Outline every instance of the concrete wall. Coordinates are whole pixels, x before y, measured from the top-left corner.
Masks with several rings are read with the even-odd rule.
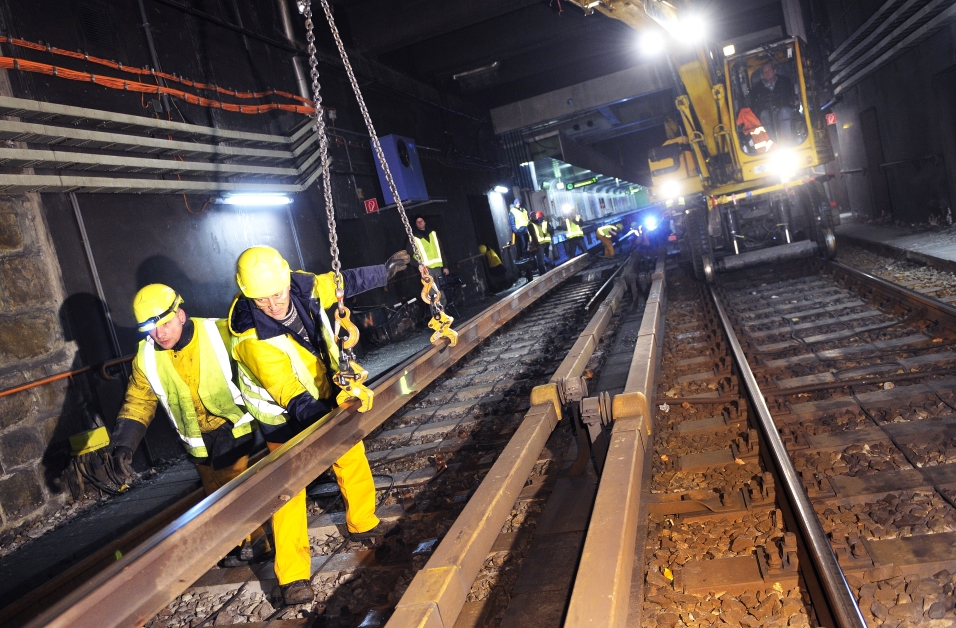
[[[318,186],[297,195],[290,209],[251,211],[212,205],[197,215],[205,196],[77,194],[77,200],[104,291],[105,304],[99,299],[71,199],[65,194],[0,196],[0,388],[133,352],[138,339],[129,305],[135,292],[148,282],[167,282],[183,293],[189,315],[225,316],[234,290],[234,263],[239,252],[251,244],[266,243],[278,247],[293,265],[319,272],[328,270],[330,260],[322,194]],[[500,180],[488,113],[363,59],[353,58],[379,135],[400,134],[418,141],[429,197],[447,201],[418,209],[438,231],[450,263],[475,255],[478,244],[467,197],[485,194]],[[62,478],[69,461],[66,437],[91,427],[88,417],[99,412],[110,426],[122,401],[126,382],[85,376],[0,399],[0,531],[65,500]],[[332,62],[320,65],[324,103],[336,109],[331,159],[343,267],[380,263],[407,244],[395,209],[366,216],[362,199],[383,198],[361,116],[343,71]],[[280,89],[297,92],[290,52],[157,3],[145,3],[163,70],[195,80],[242,90]],[[0,0],[0,32],[70,50],[79,50],[139,67],[152,65],[136,2],[41,0],[28,3]],[[10,71],[7,95],[149,117],[142,96],[38,74]],[[287,134],[305,119],[295,114],[242,115],[180,103],[170,119],[236,130]],[[275,2],[245,3],[201,3],[201,9],[273,40],[282,40]],[[163,417],[156,417],[135,460],[140,465],[183,453]],[[3,54],[90,71],[103,71],[102,67],[3,45]],[[421,292],[412,280],[361,297],[360,304],[390,303]],[[109,28],[91,37],[79,13],[81,5],[99,6]],[[324,26],[317,23],[318,44],[327,58],[335,54]],[[297,39],[305,41],[302,20],[291,6]],[[111,312],[119,347],[114,347],[103,305]],[[483,287],[471,277],[471,290]]]
[[[956,48],[956,26],[950,25],[899,56],[845,92],[831,110],[837,114],[835,151],[839,154],[834,171],[865,169],[865,173],[847,174],[834,182],[846,196],[850,210],[864,217],[879,217],[885,213],[893,220],[907,224],[927,220],[930,216],[943,214],[956,200],[956,135],[954,131],[953,112],[956,105]],[[875,10],[878,4],[844,1],[827,4],[833,22],[834,46],[838,45]]]

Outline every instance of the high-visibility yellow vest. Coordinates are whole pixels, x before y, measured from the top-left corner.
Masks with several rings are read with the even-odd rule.
[[[420,251],[424,258],[422,261],[427,268],[440,268],[444,266],[437,233],[432,231],[427,239],[423,238],[415,237],[417,243]]]
[[[249,412],[261,423],[269,425],[281,425],[288,421],[288,417],[285,408],[279,406],[269,392],[247,366],[238,362],[239,386]],[[296,349],[294,341],[287,334],[263,340],[267,343],[279,349],[289,358],[296,380],[316,399],[322,398],[313,378],[299,351]],[[234,336],[232,341],[236,344],[248,339],[238,338]]]
[[[551,243],[551,236],[548,230],[549,226],[547,221],[542,220],[540,224],[532,222],[531,224],[534,231],[538,243]]]
[[[489,248],[486,253],[486,257],[488,262],[489,268],[494,268],[502,265],[502,262],[500,258],[494,250]]]
[[[583,237],[584,233],[580,225],[569,218],[566,218],[566,238]]]
[[[192,318],[199,348],[199,381],[198,392],[201,401],[210,414],[227,419],[233,424],[232,435],[237,437],[250,433],[253,427],[253,416],[242,408],[243,400],[240,390],[232,381],[232,371],[227,349],[214,319]],[[150,336],[140,342],[136,359],[150,386],[169,416],[176,431],[190,455],[199,458],[209,457],[197,418],[193,398],[188,386],[176,370],[167,352],[156,350],[155,343]]]
[[[529,217],[526,209],[517,207],[513,207],[509,210],[514,217],[515,227],[519,229],[523,227],[527,227],[529,223]]]
[[[597,228],[597,234],[604,237],[610,237],[617,232],[616,228],[612,225],[605,225]]]

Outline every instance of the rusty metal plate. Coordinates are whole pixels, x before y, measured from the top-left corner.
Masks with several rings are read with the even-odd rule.
[[[733,452],[729,448],[725,449],[687,454],[678,458],[676,466],[678,470],[685,472],[703,470],[716,467],[721,467],[734,463],[735,459]]]
[[[751,555],[690,562],[684,565],[675,575],[675,589],[691,594],[724,591],[734,594],[750,590],[765,588],[779,582],[785,590],[796,586],[799,578],[797,571],[781,574],[768,581],[763,578],[756,556]]]

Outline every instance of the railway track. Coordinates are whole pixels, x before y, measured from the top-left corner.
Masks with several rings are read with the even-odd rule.
[[[700,626],[723,625],[760,626],[950,626],[956,623],[954,589],[956,466],[954,385],[956,381],[956,310],[943,303],[839,264],[820,262],[762,269],[724,276],[716,290],[691,281],[677,267],[669,270],[659,299],[666,302],[666,322],[657,326],[649,313],[641,330],[649,339],[645,357],[657,344],[661,354],[656,399],[645,410],[654,417],[649,439],[628,444],[620,424],[629,414],[615,412],[615,427],[623,455],[605,466],[565,626],[623,625]],[[617,574],[595,586],[595,574]],[[645,487],[640,499],[631,497],[637,485]]]
[[[381,515],[396,526],[380,545],[349,544],[341,534],[342,513],[331,481],[312,486],[311,532],[316,606],[275,609],[270,567],[199,572],[190,587],[159,583],[164,602],[138,621],[134,603],[122,618],[101,624],[76,610],[90,599],[106,600],[118,568],[89,584],[32,625],[102,625],[199,626],[249,622],[280,628],[299,626],[569,626],[881,626],[954,625],[956,610],[956,309],[838,264],[823,261],[726,275],[714,290],[659,262],[643,310],[632,308],[624,287],[635,284],[633,268],[610,280],[601,268],[568,267],[484,318],[464,324],[460,353],[427,352],[383,378],[381,416],[353,415],[362,427],[336,433],[335,417],[290,447],[306,458],[326,440],[340,448],[363,436],[382,496]],[[128,560],[134,567],[176,533],[167,530]],[[306,469],[295,481],[260,489],[273,498],[311,477]],[[264,475],[284,461],[281,451],[262,462]],[[213,536],[225,548],[244,529]],[[231,493],[257,495],[247,480]],[[321,468],[333,454],[325,451],[310,468]],[[66,612],[84,621],[62,623],[56,615]]]
[[[376,410],[360,416],[346,406],[238,479],[236,488],[210,497],[68,595],[57,587],[58,607],[33,620],[32,625],[124,625],[189,626],[262,621],[274,626],[308,625],[320,616],[324,625],[382,625],[414,576],[440,547],[438,542],[485,484],[485,494],[501,497],[501,482],[482,480],[514,462],[531,463],[521,477],[514,475],[518,492],[502,513],[509,529],[491,554],[520,554],[524,528],[534,523],[537,505],[554,485],[547,481],[560,466],[570,442],[567,425],[548,440],[560,417],[557,398],[530,405],[529,394],[536,384],[544,383],[573,346],[591,313],[598,312],[586,330],[590,338],[607,325],[624,292],[623,279],[608,279],[627,259],[590,264],[585,256],[566,264],[461,326],[458,347],[429,348],[383,376],[376,386]],[[313,582],[319,602],[313,607],[273,610],[277,597],[270,564],[207,571],[207,567],[247,526],[282,503],[283,497],[309,481],[342,449],[364,437],[381,495],[380,516],[395,526],[382,543],[372,546],[348,542],[343,536],[342,506],[333,482],[311,486],[310,536],[313,544]],[[587,350],[573,352],[578,358],[569,371],[581,375],[602,333],[598,332]],[[487,568],[480,588],[502,597]],[[39,598],[32,604],[49,606],[49,599]],[[532,488],[522,493],[526,479]]]

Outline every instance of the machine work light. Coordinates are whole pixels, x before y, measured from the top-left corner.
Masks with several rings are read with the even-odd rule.
[[[509,188],[505,186],[501,185],[497,185],[496,187],[495,185],[494,191],[500,194],[504,194],[509,192]]]

